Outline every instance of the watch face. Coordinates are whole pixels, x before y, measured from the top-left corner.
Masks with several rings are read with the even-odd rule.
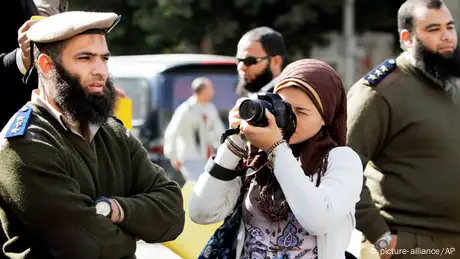
[[[377,245],[378,247],[378,249],[385,249],[389,247],[389,242],[385,239],[381,239],[383,240],[378,241]]]
[[[111,205],[109,203],[105,202],[98,202],[96,205],[96,213],[104,216],[108,216],[110,214],[111,210]]]

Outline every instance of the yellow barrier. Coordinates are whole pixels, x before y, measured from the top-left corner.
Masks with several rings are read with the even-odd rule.
[[[184,198],[184,209],[186,214],[185,223],[184,229],[182,233],[176,240],[169,242],[164,243],[165,247],[166,246],[180,256],[185,259],[196,259],[199,255],[209,239],[215,231],[223,222],[219,222],[214,224],[206,225],[200,225],[193,222],[190,218],[188,214],[188,200],[193,190],[194,183],[186,182],[182,189],[182,193]]]
[[[114,115],[123,122],[124,126],[129,129],[132,130],[132,100],[129,98],[118,98],[115,109]]]
[[[32,15],[31,20],[39,21],[42,20],[46,18],[45,16],[33,16]]]

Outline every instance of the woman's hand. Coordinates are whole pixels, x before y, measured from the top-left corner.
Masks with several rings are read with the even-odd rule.
[[[265,127],[258,127],[249,125],[246,121],[242,121],[240,127],[241,133],[245,134],[249,141],[255,146],[266,152],[272,147],[275,143],[283,138],[281,132],[276,123],[275,117],[265,108],[265,116],[267,117],[269,126]]]
[[[240,125],[242,120],[240,117],[239,113],[239,109],[241,102],[249,98],[241,98],[239,99],[238,99],[235,105],[229,112],[229,122],[230,128],[238,128]]]

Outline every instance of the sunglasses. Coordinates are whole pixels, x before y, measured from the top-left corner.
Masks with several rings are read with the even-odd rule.
[[[271,56],[260,57],[248,56],[248,57],[241,59],[242,58],[237,58],[237,62],[238,64],[242,62],[246,66],[251,66],[256,64],[266,59],[269,59],[270,57]]]

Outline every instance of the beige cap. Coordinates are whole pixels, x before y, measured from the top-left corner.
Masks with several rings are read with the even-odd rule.
[[[51,16],[39,21],[28,30],[27,36],[32,42],[41,43],[49,43],[68,39],[91,30],[101,30],[101,33],[108,33],[119,21],[121,17],[114,13],[89,12],[75,11],[71,11],[58,14]]]

